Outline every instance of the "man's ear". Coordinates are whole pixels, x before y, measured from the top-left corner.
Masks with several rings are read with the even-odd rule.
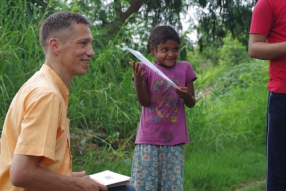
[[[51,38],[49,41],[49,47],[51,51],[52,52],[57,55],[60,53],[60,42],[58,38]]]

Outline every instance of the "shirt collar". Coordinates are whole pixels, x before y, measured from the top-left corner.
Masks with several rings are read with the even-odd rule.
[[[43,64],[40,70],[42,72],[52,81],[55,83],[61,93],[64,98],[67,98],[69,94],[70,89],[69,88],[55,72],[54,70],[47,65],[45,64]]]

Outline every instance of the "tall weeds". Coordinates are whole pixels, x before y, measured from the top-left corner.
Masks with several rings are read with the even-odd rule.
[[[129,173],[130,161],[132,156],[133,142],[140,116],[141,108],[136,99],[135,92],[131,79],[132,75],[128,62],[135,59],[132,55],[120,49],[126,35],[132,35],[132,29],[124,28],[113,41],[106,45],[98,35],[98,28],[91,26],[95,41],[94,50],[96,54],[85,76],[75,77],[70,85],[71,91],[69,99],[69,107],[68,116],[71,120],[71,132],[74,133],[78,130],[85,132],[100,133],[113,140],[127,140],[131,146],[123,142],[118,150],[110,149],[104,150],[102,154],[99,150],[90,151],[83,155],[75,155],[75,169],[88,168],[90,173],[96,168],[105,168],[109,165],[121,172]],[[233,147],[243,145],[250,148],[254,145],[264,143],[265,131],[265,120],[267,93],[266,85],[267,81],[267,63],[252,61],[248,63],[240,63],[232,68],[221,68],[217,66],[219,72],[198,67],[198,79],[194,84],[197,93],[203,90],[211,90],[198,98],[196,106],[191,109],[186,109],[187,121],[191,138],[191,144],[185,147],[187,154],[197,151],[214,151],[218,153],[228,147]],[[3,0],[0,5],[0,101],[3,105],[0,109],[0,123],[3,124],[5,116],[11,101],[21,85],[36,71],[40,68],[44,61],[44,55],[38,40],[39,26],[42,20],[49,12],[42,12],[35,9],[30,18],[25,11],[25,1],[16,2]],[[119,165],[128,166],[124,169],[120,169]],[[88,133],[82,136],[90,138]],[[186,161],[194,159],[187,157]],[[62,7],[60,10],[69,10]],[[52,0],[49,6],[53,6]],[[100,157],[103,153],[104,157]]]
[[[239,65],[228,69],[220,74],[219,77],[215,76],[212,78],[216,81],[216,85],[205,95],[199,99],[196,105],[193,109],[187,110],[188,114],[187,122],[190,130],[193,144],[199,147],[203,145],[217,149],[223,149],[224,146],[230,143],[233,145],[240,144],[245,144],[250,145],[264,142],[266,126],[267,88],[267,63],[265,62],[252,60],[250,63],[242,63]],[[236,68],[240,68],[241,71],[233,74]],[[238,81],[243,77],[243,82]],[[198,78],[198,84],[201,82]]]
[[[12,99],[20,86],[39,68],[39,64],[43,62],[43,56],[42,51],[38,42],[38,23],[35,21],[38,16],[36,11],[34,12],[33,19],[26,17],[25,6],[25,1],[13,2],[13,1],[1,1],[0,16],[0,79],[0,102],[3,104],[0,110],[1,114],[1,123],[2,123],[7,110]]]
[[[71,91],[69,102],[69,116],[72,128],[90,129],[110,135],[117,133],[121,138],[131,136],[136,130],[141,110],[136,98],[131,78],[132,74],[128,62],[135,59],[132,55],[119,49],[125,37],[118,35],[114,41],[108,45],[104,45],[93,26],[91,26],[96,42],[94,48],[96,55],[91,63],[87,74],[82,77],[75,77],[70,85]],[[236,142],[243,140],[248,143],[253,141],[262,140],[265,120],[264,121],[266,102],[266,80],[256,80],[257,76],[267,76],[266,71],[260,68],[261,63],[254,64],[240,64],[236,73],[233,67],[222,74],[213,89],[212,93],[199,99],[194,109],[187,109],[187,122],[189,126],[193,144],[199,145],[203,143],[222,148],[226,141]],[[1,94],[0,98],[3,105],[0,110],[3,119],[13,97],[21,85],[38,69],[44,61],[44,55],[38,41],[38,37],[40,20],[45,16],[35,10],[32,15],[33,19],[25,16],[25,1],[19,4],[11,3],[6,4],[1,4],[1,25],[0,32],[1,36],[0,51],[0,86]],[[201,89],[208,88],[203,85],[210,78],[199,80],[194,84]],[[123,28],[124,34],[131,34],[131,31],[126,33],[127,28]],[[258,71],[265,71],[261,75]],[[233,73],[241,75],[235,77]]]

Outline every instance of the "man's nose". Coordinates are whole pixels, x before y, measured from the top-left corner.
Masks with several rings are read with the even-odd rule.
[[[91,57],[95,56],[95,53],[92,46],[90,46],[86,53],[87,55]]]

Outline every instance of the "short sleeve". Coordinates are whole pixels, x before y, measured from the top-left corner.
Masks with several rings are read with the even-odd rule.
[[[55,151],[57,139],[57,134],[60,121],[60,99],[58,95],[49,92],[44,94],[28,96],[28,97],[25,101],[25,110],[24,117],[21,124],[21,130],[15,151],[15,154],[21,154],[37,156],[43,156],[53,160],[55,159]],[[36,96],[36,98],[30,98]]]
[[[197,77],[194,70],[192,66],[189,62],[184,61],[183,63],[184,63],[186,68],[185,72],[186,70],[186,76],[185,74],[186,78],[186,84],[184,85],[187,85],[190,81],[194,81],[198,78]]]
[[[273,24],[273,20],[274,14],[273,7],[271,3],[269,3],[269,0],[259,0],[256,4],[253,11],[252,16],[250,30],[249,34],[261,34],[267,36],[268,36],[270,30]]]

